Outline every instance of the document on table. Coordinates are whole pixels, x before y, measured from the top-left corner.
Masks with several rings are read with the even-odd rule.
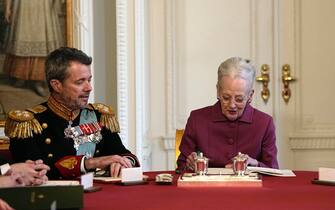
[[[94,181],[103,182],[110,183],[121,182],[121,177],[108,177],[102,176],[98,176],[93,178]],[[147,180],[148,178],[148,176],[147,175],[143,175],[143,180]]]
[[[73,186],[80,185],[80,182],[76,180],[48,180],[47,182],[41,185],[42,186]]]
[[[249,166],[248,165],[247,170],[251,172],[255,172],[267,175],[275,176],[286,177],[294,177],[296,176],[292,170],[286,169],[277,169],[261,167],[253,167]]]
[[[121,178],[119,177],[107,177],[102,176],[98,177],[94,177],[93,180],[95,181],[108,182],[112,183],[116,182],[120,182],[121,180]]]

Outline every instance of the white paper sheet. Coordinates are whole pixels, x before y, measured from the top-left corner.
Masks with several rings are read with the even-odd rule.
[[[127,182],[142,181],[143,179],[143,172],[141,167],[135,167],[133,168],[122,168],[121,171],[121,182]]]
[[[286,177],[294,177],[296,176],[292,170],[286,169],[277,169],[261,167],[254,167],[248,166],[247,169],[248,171],[255,172],[267,175],[275,176]]]
[[[319,180],[328,181],[335,181],[335,168],[325,168],[321,167],[320,169],[319,167]]]
[[[86,189],[93,187],[93,172],[89,173],[87,173],[81,176],[81,185],[83,185],[83,188]]]

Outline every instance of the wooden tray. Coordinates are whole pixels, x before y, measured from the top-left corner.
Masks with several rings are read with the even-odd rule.
[[[196,176],[187,177],[183,176],[180,176],[177,182],[177,186],[180,187],[262,187],[262,181],[261,176],[257,175],[258,174],[254,174],[251,176],[246,176],[224,175],[218,175]]]

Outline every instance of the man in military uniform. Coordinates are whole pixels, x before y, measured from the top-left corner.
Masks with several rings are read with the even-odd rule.
[[[118,134],[119,130],[119,126],[112,108],[100,103],[88,104],[89,95],[92,89],[91,82],[92,75],[90,67],[92,59],[80,50],[74,48],[62,47],[50,53],[46,60],[46,78],[50,92],[50,96],[47,102],[41,104],[29,109],[24,110],[15,110],[8,113],[5,130],[6,135],[10,137],[10,148],[13,158],[16,162],[21,162],[29,159],[33,160],[42,159],[44,163],[50,166],[50,170],[47,175],[51,179],[70,179],[97,168],[109,170],[112,176],[118,176],[121,169],[140,165],[135,155],[125,148]]]

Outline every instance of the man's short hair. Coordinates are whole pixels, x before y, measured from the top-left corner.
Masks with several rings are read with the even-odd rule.
[[[45,71],[46,79],[50,93],[54,90],[53,89],[49,82],[53,79],[60,80],[58,81],[62,82],[66,79],[67,75],[67,69],[71,64],[71,62],[78,62],[82,64],[89,65],[91,65],[92,61],[92,58],[79,49],[67,47],[62,47],[57,49],[50,53],[49,54],[46,59],[45,66]]]

